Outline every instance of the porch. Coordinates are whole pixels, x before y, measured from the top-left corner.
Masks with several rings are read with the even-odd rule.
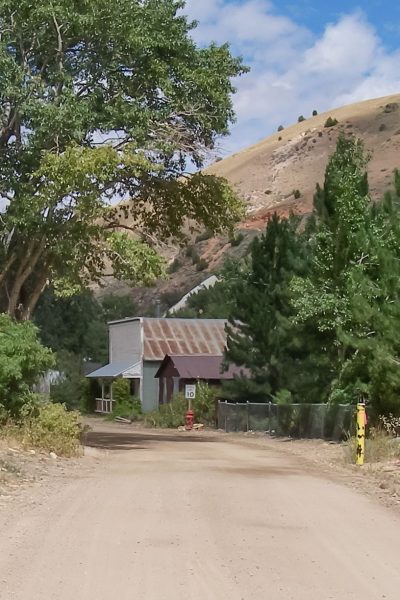
[[[113,397],[113,384],[116,380],[121,378],[130,380],[131,394],[140,397],[141,393],[142,367],[141,361],[133,365],[124,363],[111,363],[87,375],[88,378],[94,379],[98,379],[101,384],[102,393],[100,398],[96,398],[96,403],[95,412],[101,414],[109,414],[113,412],[116,401]]]

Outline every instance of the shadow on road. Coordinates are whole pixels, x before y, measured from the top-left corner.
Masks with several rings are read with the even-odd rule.
[[[139,431],[119,431],[90,431],[86,433],[84,440],[84,445],[95,448],[107,450],[140,450],[147,449],[159,443],[181,443],[179,442],[192,443],[217,442],[216,438],[199,433],[200,434],[191,434],[183,432],[179,434],[165,432],[157,434],[150,433],[146,433]]]

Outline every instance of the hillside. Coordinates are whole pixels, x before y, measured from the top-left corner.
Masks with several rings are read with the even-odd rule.
[[[250,241],[263,230],[270,215],[274,212],[285,216],[292,212],[299,214],[309,214],[317,181],[323,183],[325,168],[329,157],[334,151],[339,133],[354,135],[363,139],[366,147],[371,153],[371,160],[368,168],[371,194],[373,199],[379,199],[391,183],[394,169],[400,166],[400,94],[354,104],[333,110],[307,119],[272,135],[260,142],[210,166],[206,172],[225,177],[238,192],[246,204],[246,219],[237,228],[245,238],[239,245],[233,246],[227,238],[217,237],[196,241],[194,236],[192,249],[180,251],[171,247],[166,254],[171,261],[175,258],[169,278],[150,289],[134,288],[133,294],[138,303],[145,308],[159,299],[163,305],[173,304],[186,292],[205,278],[222,263],[225,256],[242,257],[246,252]],[[128,291],[127,287],[114,282],[113,291],[123,293]],[[338,122],[335,126],[325,127],[328,117]],[[197,256],[203,260],[198,267],[195,263]]]

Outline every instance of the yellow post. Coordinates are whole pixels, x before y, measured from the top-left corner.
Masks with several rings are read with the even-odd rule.
[[[357,430],[356,437],[357,441],[356,460],[356,465],[364,465],[365,449],[365,430],[366,420],[365,405],[358,402],[357,407]]]

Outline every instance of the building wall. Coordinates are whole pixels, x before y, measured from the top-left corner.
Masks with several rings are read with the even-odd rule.
[[[131,363],[132,365],[142,359],[142,352],[141,325],[140,320],[136,321],[131,321],[113,324],[109,326],[109,343],[110,361],[115,363],[120,362]]]
[[[142,409],[144,413],[159,409],[159,379],[155,378],[157,372],[161,365],[161,361],[144,361],[143,364],[142,397]]]

